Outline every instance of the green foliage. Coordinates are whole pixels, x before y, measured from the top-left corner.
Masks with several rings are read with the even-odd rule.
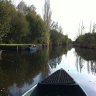
[[[51,30],[50,33],[50,40],[52,45],[60,45],[61,43],[60,34],[55,30]]]
[[[18,12],[16,12],[16,13],[11,19],[11,30],[9,34],[8,33],[8,38],[10,38],[10,41],[8,42],[13,43],[22,43],[23,42],[23,38],[27,36],[28,32],[29,32],[28,23],[24,15]],[[8,39],[7,38],[7,40],[8,40]]]
[[[11,14],[15,9],[11,3],[6,0],[4,1],[5,0],[0,0],[0,42],[1,42],[3,37],[7,35],[6,34],[10,31],[10,24],[11,18]]]
[[[29,43],[31,40],[31,43],[40,43],[38,44],[43,43],[49,43],[49,36],[48,29],[45,23],[41,18],[41,17],[34,12],[29,12],[31,13],[28,13],[26,17],[28,22],[29,22],[29,24],[30,32],[28,38],[29,36]]]
[[[29,7],[28,7],[25,5],[26,6],[24,10],[23,9],[24,13],[22,11],[20,14],[20,11],[15,9],[14,5],[12,5],[12,3],[10,1],[6,0],[0,0],[0,41],[1,43],[14,44],[12,43],[18,44],[22,43],[25,44],[23,43],[31,44],[29,43],[33,44],[31,43],[40,44],[49,44],[50,41],[50,44],[55,45],[65,45],[70,44],[68,43],[72,41],[69,38],[68,40],[68,36],[64,36],[62,33],[62,29],[57,23],[53,22],[51,26],[51,30],[48,26],[36,12],[36,9],[34,5],[33,5]],[[49,33],[49,29],[50,31]]]
[[[50,44],[58,46],[61,45],[65,46],[71,44],[72,43],[71,39],[69,39],[67,35],[63,35],[63,32],[61,26],[58,25],[58,22],[54,22],[51,24],[50,37]]]
[[[91,48],[96,48],[96,33],[87,33],[83,35],[81,35],[76,39],[75,43],[79,45],[79,46]]]
[[[61,45],[66,46],[68,44],[72,42],[69,38],[68,40],[68,36],[64,35],[56,30],[54,29],[52,30],[50,30],[50,44],[54,45],[58,45],[56,46]]]
[[[37,13],[36,14],[35,8],[34,6],[28,7],[27,6],[25,12],[26,14],[21,13],[15,10],[15,7],[11,4],[12,3],[6,0],[4,1],[5,0],[1,1],[0,2],[0,38],[3,44],[4,43],[12,43],[10,44],[15,43],[44,43],[48,44],[49,42],[49,34],[48,29],[45,23]]]

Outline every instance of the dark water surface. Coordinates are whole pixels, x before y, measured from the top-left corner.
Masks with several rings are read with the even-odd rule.
[[[0,96],[20,96],[29,89],[36,84],[42,80],[50,74],[61,68],[65,69],[75,80],[75,81],[79,83],[80,85],[88,95],[89,96],[96,96],[96,50],[80,49],[79,48],[67,50],[66,48],[55,48],[50,50],[48,49],[39,50],[39,51],[35,53],[27,52],[19,52],[21,53],[13,52],[3,51],[1,55],[0,56]]]

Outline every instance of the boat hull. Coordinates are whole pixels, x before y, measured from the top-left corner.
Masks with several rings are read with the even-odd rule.
[[[45,85],[47,86],[38,85],[39,89],[38,91],[39,95],[37,96],[87,96],[79,86],[80,85]]]
[[[87,96],[80,86],[74,81],[74,79],[65,71],[63,70],[59,70],[57,71],[42,81],[43,82],[38,83],[38,85],[28,92],[26,92],[28,93],[22,96]],[[29,93],[31,94],[28,94]]]

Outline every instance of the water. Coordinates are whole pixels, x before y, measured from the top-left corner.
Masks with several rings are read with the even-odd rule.
[[[77,49],[71,48],[73,49],[59,48],[61,47],[50,50],[48,49],[39,50],[38,52],[30,54],[32,53],[28,52],[18,52],[20,53],[13,52],[3,51],[0,57],[0,96],[20,96],[29,89],[36,84],[57,70],[61,68],[62,68],[68,72],[75,80],[78,84],[79,83],[82,88],[88,95],[89,96],[96,96],[96,58],[96,54],[95,50],[82,49],[76,48]]]

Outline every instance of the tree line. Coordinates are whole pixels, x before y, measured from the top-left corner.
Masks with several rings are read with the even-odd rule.
[[[79,32],[79,35],[74,42],[74,45],[77,46],[85,48],[92,48],[92,49],[96,48],[96,25],[94,22],[93,27],[91,23],[89,29],[90,29],[89,32],[85,33],[84,32],[85,27],[82,23],[82,27],[81,25]]]
[[[43,20],[40,15],[38,15],[36,11],[34,5],[33,7],[31,6],[26,6],[24,10],[24,13],[17,10],[14,5],[13,5],[11,1],[5,0],[0,0],[0,43],[9,44],[14,44],[12,43],[18,44],[22,44],[20,43],[25,44],[25,43],[30,44],[50,44],[54,45],[54,44],[56,45],[65,44],[63,45],[67,44],[66,41],[71,42],[70,38],[69,40],[68,37],[69,36],[64,36],[60,29],[60,27],[59,27],[54,23],[52,23],[50,22],[51,18],[51,11],[48,9],[46,12],[46,9],[45,9],[44,16],[45,19]],[[49,8],[51,7],[48,7],[48,3],[47,0],[45,0],[45,8],[47,8],[47,7]],[[50,12],[49,16],[50,17],[46,19],[48,13],[47,11],[49,11]],[[48,22],[50,23],[47,23]]]

